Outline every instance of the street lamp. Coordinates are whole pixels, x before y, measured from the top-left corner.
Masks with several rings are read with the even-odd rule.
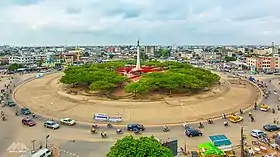
[[[48,143],[48,139],[50,136],[48,133],[45,138],[45,145],[46,143],[45,147],[47,148]]]

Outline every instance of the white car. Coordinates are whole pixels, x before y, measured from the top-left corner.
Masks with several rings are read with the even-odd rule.
[[[74,125],[76,123],[75,120],[74,120],[70,118],[64,118],[60,120],[61,124],[70,125]]]
[[[53,121],[47,121],[44,123],[44,127],[53,129],[57,129],[61,126],[59,124]]]
[[[254,129],[256,130],[252,130],[251,132],[251,136],[255,137],[256,138],[260,137],[261,136],[266,136],[266,132],[263,132],[265,131]]]

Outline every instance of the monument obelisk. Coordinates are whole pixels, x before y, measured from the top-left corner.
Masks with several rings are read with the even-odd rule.
[[[138,38],[137,43],[137,59],[136,66],[134,70],[135,71],[139,71],[141,69],[140,60],[140,43]]]

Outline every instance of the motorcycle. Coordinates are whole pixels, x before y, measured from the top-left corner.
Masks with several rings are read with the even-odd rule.
[[[163,127],[163,132],[167,132],[171,130],[167,127],[165,127],[164,129]]]
[[[275,109],[272,109],[272,113],[275,114]]]
[[[107,134],[105,133],[101,133],[101,137],[104,138],[108,138]]]
[[[224,126],[227,127],[229,126],[228,122],[224,122]]]
[[[212,119],[208,119],[208,124],[213,124],[213,120]]]
[[[134,134],[139,135],[143,133],[139,130],[135,130],[134,133]]]
[[[6,121],[7,118],[4,116],[2,116],[2,121]]]
[[[93,134],[96,134],[97,132],[98,131],[93,128],[91,130],[92,135]]]
[[[108,123],[107,126],[107,128],[113,128],[113,125],[110,123]]]
[[[93,123],[92,128],[98,129],[100,127],[96,124],[94,124]]]
[[[16,116],[19,116],[19,112],[17,110],[15,113]]]
[[[199,123],[198,126],[198,128],[204,128],[204,125],[201,123]]]
[[[116,133],[119,134],[123,134],[123,131],[120,129],[116,129]]]

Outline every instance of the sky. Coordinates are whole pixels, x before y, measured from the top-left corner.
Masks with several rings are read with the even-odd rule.
[[[172,45],[187,45],[202,44],[206,45],[239,44],[270,44],[273,40],[276,44],[280,44],[280,0],[0,0],[0,45],[8,44],[13,45],[35,46],[46,45],[88,45],[132,44],[136,44],[137,37],[140,39],[140,44],[151,45],[155,44]]]

